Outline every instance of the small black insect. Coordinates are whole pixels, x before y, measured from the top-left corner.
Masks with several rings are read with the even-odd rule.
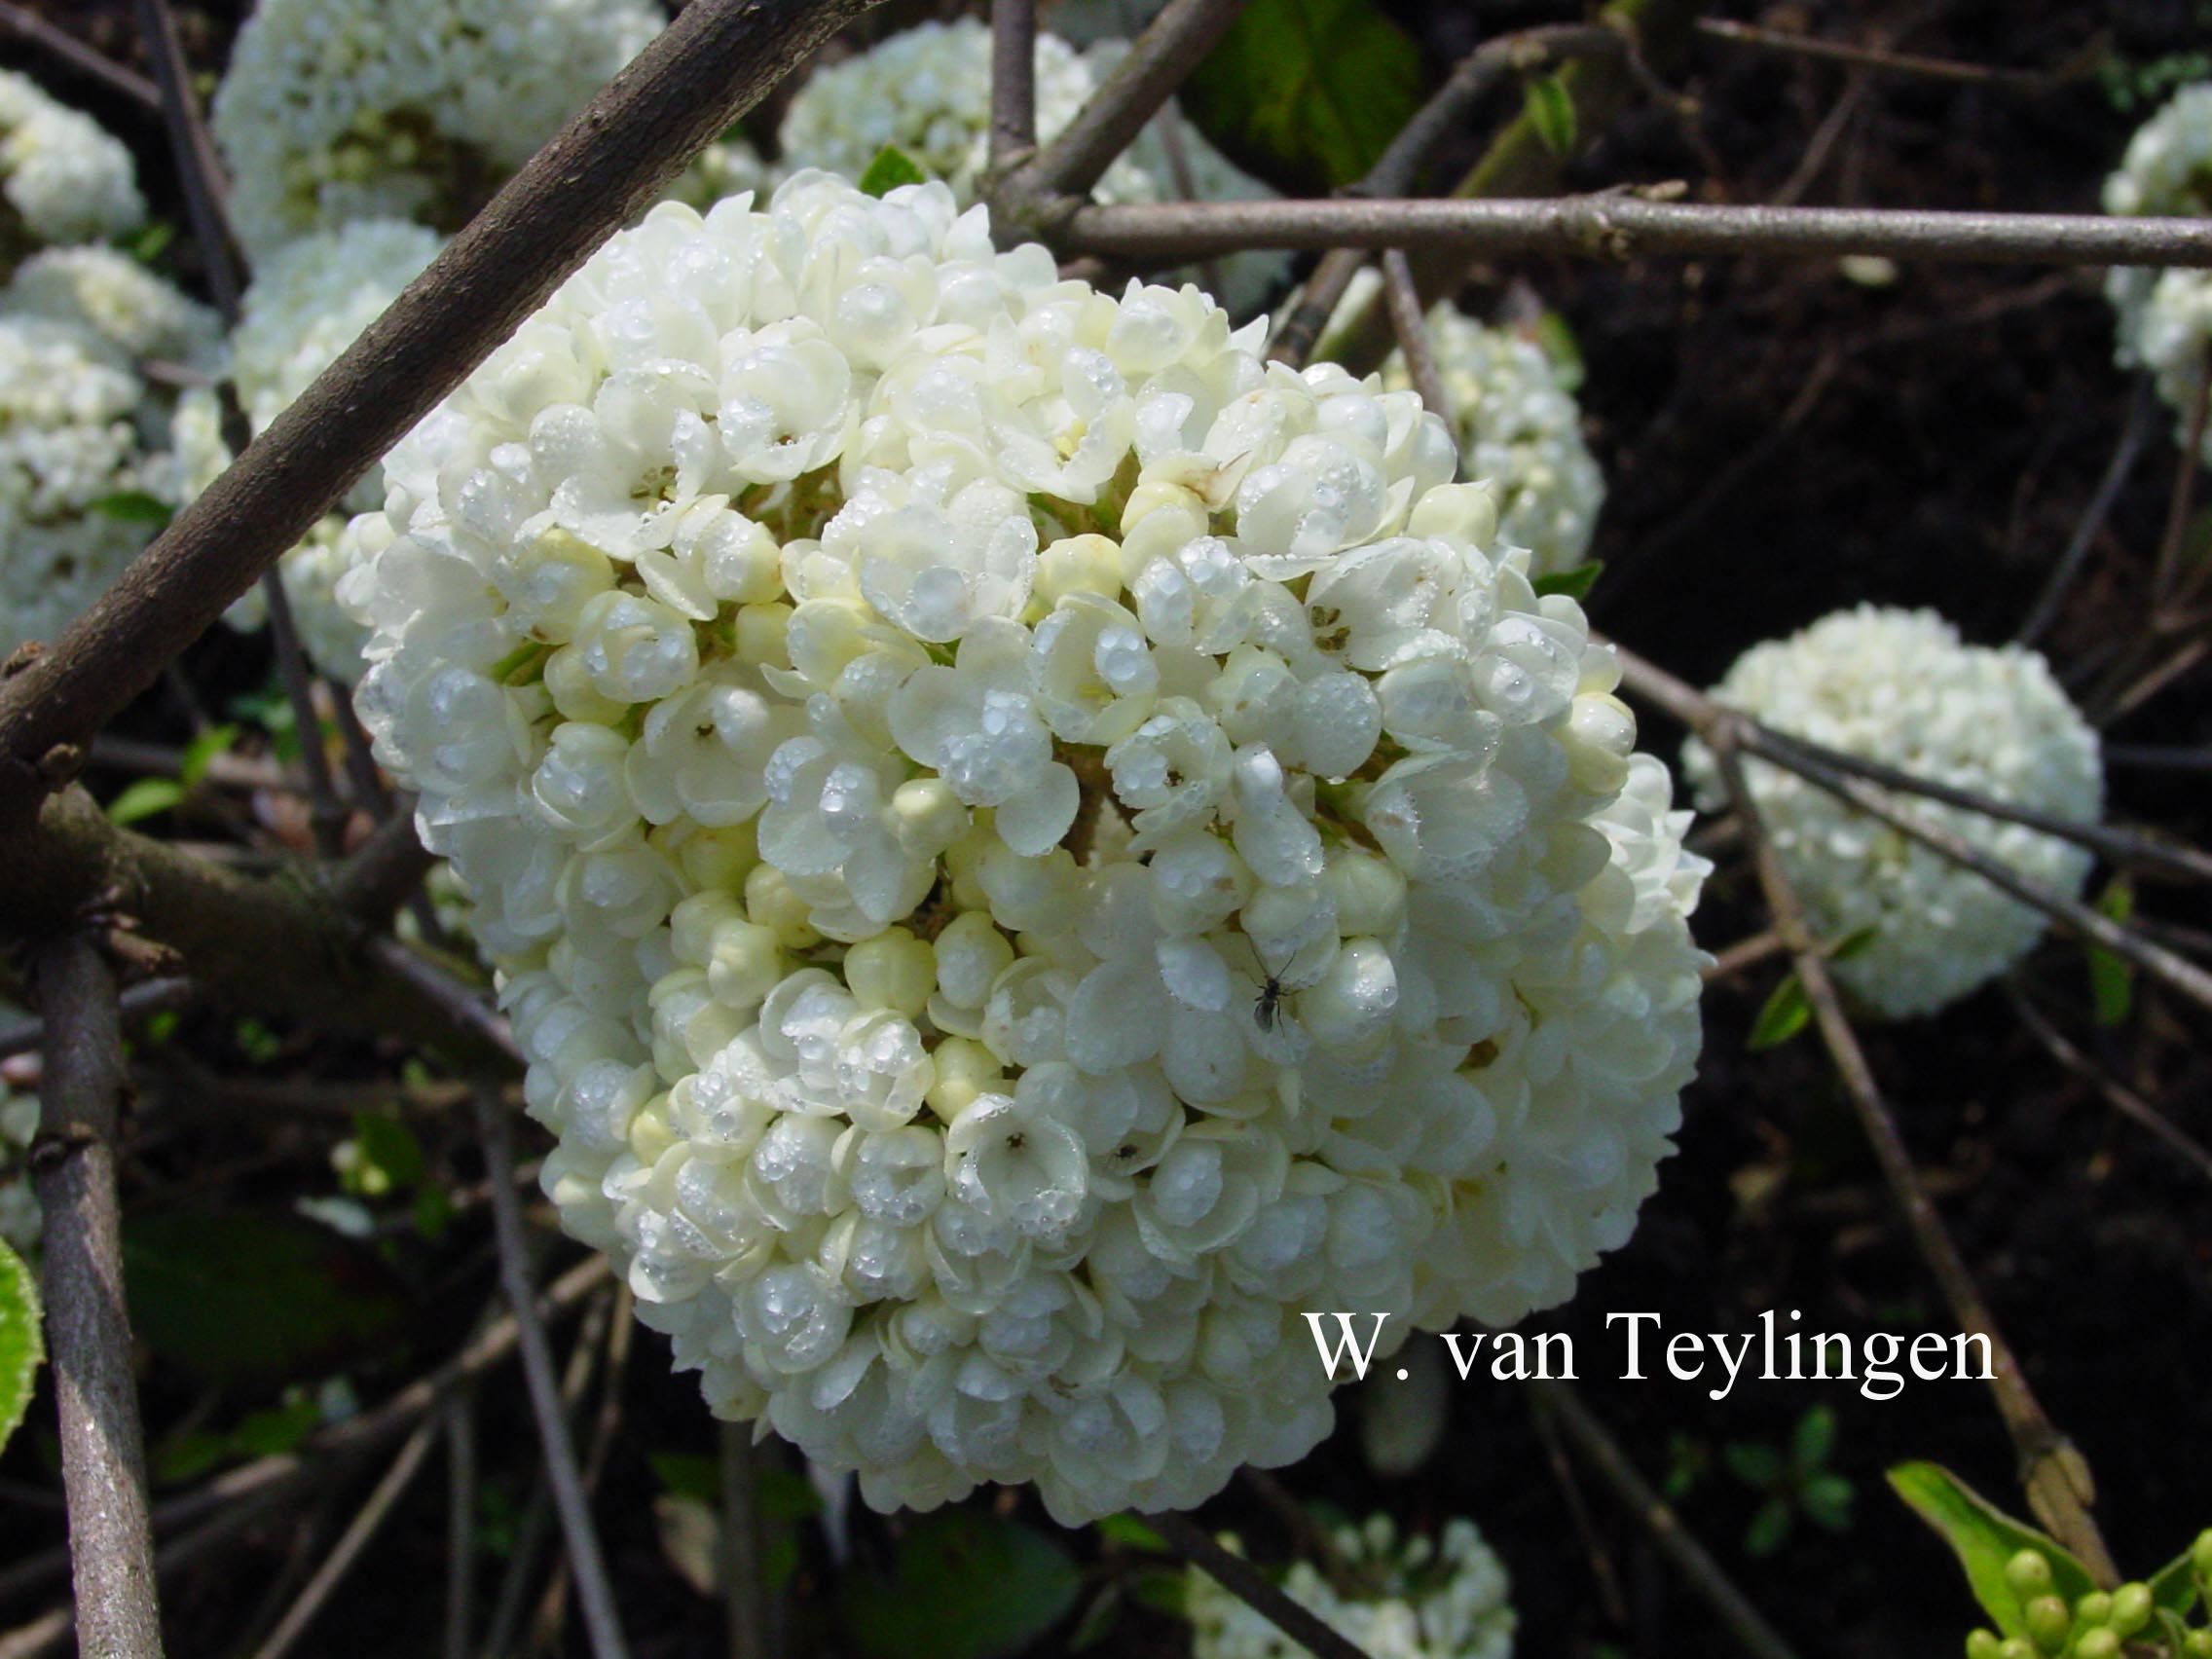
[[[1259,1029],[1264,1032],[1273,1032],[1279,1017],[1281,1001],[1285,991],[1277,977],[1271,974],[1267,977],[1265,984],[1254,1004],[1254,1017]]]

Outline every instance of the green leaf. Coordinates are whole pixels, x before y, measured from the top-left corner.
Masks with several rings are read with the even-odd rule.
[[[1799,977],[1793,970],[1782,979],[1759,1012],[1747,1041],[1747,1048],[1752,1051],[1761,1051],[1778,1047],[1799,1034],[1811,1020],[1811,1006]]]
[[[1183,107],[1205,134],[1240,162],[1295,194],[1325,194],[1364,176],[1423,100],[1425,78],[1419,46],[1372,0],[1251,0],[1211,53],[1198,65],[1181,93]]]
[[[1095,1524],[1102,1541],[1144,1553],[1170,1554],[1166,1541],[1150,1526],[1130,1514],[1121,1512],[1102,1517]]]
[[[2007,1578],[2007,1565],[2023,1550],[2043,1555],[2051,1569],[2051,1592],[2070,1604],[2095,1588],[2087,1572],[2074,1557],[2046,1535],[2009,1518],[1937,1464],[1915,1460],[1890,1468],[1887,1479],[1901,1498],[1948,1542],[1965,1570],[1974,1598],[2003,1637],[2027,1639],[2023,1601]]]
[[[395,1345],[404,1333],[410,1311],[393,1275],[375,1253],[289,1212],[175,1210],[152,1212],[126,1220],[122,1239],[132,1326],[157,1353],[208,1383],[263,1384],[328,1373],[359,1350]]]
[[[2094,1021],[2099,1028],[2110,1029],[2125,1023],[2133,1004],[2135,966],[2104,946],[2091,944],[2085,947]],[[2126,874],[2117,874],[2098,897],[2095,908],[2113,922],[2124,924],[2132,917],[2134,906],[2132,887]]]
[[[1073,1607],[1081,1579],[1066,1551],[1035,1530],[1000,1517],[956,1508],[915,1519],[899,1535],[889,1572],[855,1571],[842,1586],[845,1623],[856,1649],[867,1659],[988,1659],[1016,1652],[1036,1641]]]
[[[1532,338],[1550,363],[1560,389],[1571,395],[1579,391],[1586,379],[1586,361],[1571,326],[1561,313],[1547,311],[1537,317],[1531,329]]]
[[[1722,1448],[1721,1456],[1726,1466],[1741,1480],[1758,1489],[1773,1489],[1782,1483],[1785,1473],[1785,1460],[1778,1449],[1759,1443],[1731,1443]]]
[[[360,1155],[356,1165],[345,1173],[347,1190],[371,1196],[413,1185],[424,1178],[427,1165],[423,1146],[412,1130],[399,1117],[377,1113],[356,1112],[353,1116],[354,1137]]]
[[[92,510],[102,515],[127,522],[166,527],[175,512],[171,505],[145,492],[125,491],[103,497],[92,502]]]
[[[880,198],[896,187],[927,182],[927,174],[910,157],[895,146],[887,144],[880,149],[859,180],[858,187],[865,195]]]
[[[139,264],[152,265],[172,241],[176,234],[174,225],[166,220],[155,220],[147,223],[125,243],[125,251]]]
[[[189,788],[201,782],[218,756],[229,752],[239,737],[240,728],[236,723],[225,723],[212,726],[196,736],[183,752],[180,769],[181,782]]]
[[[137,780],[125,788],[107,806],[107,813],[113,823],[119,826],[128,826],[171,810],[183,801],[187,793],[185,786],[177,780],[164,777],[145,777]]]
[[[2186,1549],[2147,1581],[2147,1588],[2151,1591],[2154,1606],[2178,1617],[2188,1615],[2194,1608],[2200,1595],[2199,1581],[2194,1569],[2194,1549]]]
[[[1842,1476],[1829,1473],[1820,1475],[1807,1482],[1800,1495],[1800,1506],[1809,1518],[1826,1530],[1839,1532],[1849,1529],[1855,1493],[1852,1483]]]
[[[1864,953],[1879,937],[1879,926],[1869,924],[1848,934],[1824,950],[1825,959],[1830,962],[1845,962]]]
[[[1791,1457],[1801,1475],[1809,1475],[1818,1471],[1825,1464],[1833,1447],[1836,1431],[1836,1421],[1833,1412],[1825,1406],[1815,1406],[1805,1412],[1796,1425],[1791,1442]]]
[[[1793,1524],[1793,1512],[1788,1498],[1775,1495],[1759,1507],[1747,1530],[1744,1542],[1746,1552],[1755,1558],[1769,1557],[1778,1551],[1787,1540]]]
[[[1525,106],[1531,126],[1548,149],[1563,159],[1571,158],[1574,152],[1577,132],[1577,119],[1572,95],[1559,76],[1555,74],[1530,78],[1525,84]]]
[[[28,1267],[4,1238],[0,1240],[0,1450],[4,1447],[21,1421],[33,1393],[36,1372],[44,1355],[41,1308],[35,1280]]]
[[[1533,590],[1539,597],[1552,594],[1563,594],[1580,603],[1586,599],[1604,568],[1604,561],[1590,560],[1567,570],[1537,576],[1532,583]]]

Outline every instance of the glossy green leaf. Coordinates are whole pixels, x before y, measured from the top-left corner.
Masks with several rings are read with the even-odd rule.
[[[132,1328],[161,1356],[209,1383],[264,1384],[325,1374],[364,1348],[388,1348],[402,1334],[410,1311],[396,1280],[377,1254],[291,1212],[178,1210],[155,1212],[126,1220],[122,1236]]]
[[[171,810],[185,798],[186,787],[177,780],[164,777],[147,777],[136,780],[125,788],[107,806],[107,813],[113,823],[119,826],[129,826]]]
[[[1761,1051],[1778,1047],[1799,1034],[1811,1020],[1811,1007],[1799,976],[1793,970],[1777,985],[1756,1016],[1747,1042],[1748,1050]]]
[[[1537,576],[1531,584],[1536,595],[1563,594],[1580,603],[1585,601],[1604,569],[1604,561],[1590,560],[1567,570]]]
[[[1548,149],[1561,158],[1570,158],[1574,153],[1577,131],[1577,120],[1573,96],[1557,74],[1530,78],[1525,85],[1525,106],[1531,126]]]
[[[895,146],[885,145],[876,155],[859,180],[859,189],[866,195],[879,198],[900,186],[926,182],[928,176],[912,159]]]
[[[4,1447],[21,1421],[34,1391],[36,1373],[44,1355],[41,1307],[34,1277],[24,1261],[4,1239],[0,1239],[0,1449]]]
[[[2023,1600],[2008,1579],[2007,1567],[2023,1550],[2040,1554],[2050,1565],[2051,1591],[2070,1604],[2094,1588],[2088,1573],[2069,1552],[2041,1532],[2006,1515],[1937,1464],[1914,1460],[1889,1469],[1889,1482],[1902,1499],[1946,1540],[1962,1565],[1975,1599],[2003,1638],[2027,1638]]]
[[[1060,1546],[1037,1530],[1006,1518],[954,1508],[913,1519],[899,1534],[888,1572],[856,1571],[845,1580],[842,1595],[847,1631],[857,1651],[868,1659],[988,1659],[1015,1653],[1038,1640],[1073,1608],[1081,1579],[1074,1563]]]
[[[1422,101],[1426,80],[1419,46],[1372,0],[1250,0],[1214,50],[1198,65],[1180,93],[1183,107],[1208,137],[1246,166],[1294,193],[1320,194],[1355,182],[1368,171]]]

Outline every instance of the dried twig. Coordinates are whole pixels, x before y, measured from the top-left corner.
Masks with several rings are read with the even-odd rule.
[[[2044,92],[2086,76],[2094,66],[2089,58],[2048,70],[2030,70],[1983,65],[1840,42],[1716,18],[1700,18],[1695,26],[1707,38],[1781,55],[1837,62],[1867,70],[2031,92]]]
[[[161,109],[162,92],[153,82],[109,57],[21,5],[0,0],[0,25],[73,68],[152,111]]]
[[[387,1521],[419,1473],[438,1432],[437,1420],[426,1419],[407,1437],[394,1460],[273,1631],[254,1650],[254,1659],[280,1659],[289,1652]]]
[[[1795,1659],[1791,1648],[1732,1582],[1695,1537],[1686,1531],[1670,1506],[1645,1483],[1615,1440],[1568,1384],[1553,1382],[1528,1382],[1540,1411],[1562,1427],[1597,1472],[1645,1527],[1659,1550],[1679,1569],[1747,1651],[1760,1659]]]
[[[1169,0],[1065,129],[1007,177],[1002,197],[1017,222],[1023,217],[1023,200],[1085,197],[1234,21],[1245,0]]]
[[[1317,1659],[1371,1659],[1365,1651],[1264,1576],[1252,1564],[1225,1547],[1209,1531],[1181,1513],[1163,1512],[1144,1517],[1145,1522],[1180,1555],[1206,1573]]]
[[[2053,624],[2065,600],[2079,576],[2120,493],[2144,449],[2158,402],[2151,376],[2137,376],[2125,424],[2111,461],[2037,601],[2022,623],[2016,638],[2022,645],[2033,645]]]
[[[159,1659],[162,1649],[142,1432],[131,1366],[115,1180],[115,1138],[127,1089],[115,976],[92,932],[80,928],[47,942],[37,957],[36,992],[50,1034],[41,1089],[41,1124],[30,1160],[45,1222],[42,1284],[58,1417],[75,1594],[85,1653],[108,1659]]]
[[[1384,249],[1381,257],[1388,313],[1414,386],[1427,410],[1449,424],[1455,419],[1443,384],[1410,266],[1402,249]]]
[[[990,166],[995,171],[1015,164],[1035,151],[1037,140],[1035,83],[1036,0],[994,0],[991,12],[992,45],[991,53],[992,99],[989,150]]]
[[[513,1158],[503,1105],[496,1090],[485,1088],[476,1093],[476,1117],[488,1165],[501,1281],[517,1320],[520,1354],[584,1622],[595,1659],[624,1659],[627,1648],[556,1380],[551,1348],[536,1313],[520,1206],[513,1185]]]
[[[1930,261],[2212,267],[2212,223],[2202,219],[2000,213],[1929,209],[1692,204],[1627,192],[1542,199],[1283,201],[1083,205],[1066,212],[1060,251],[1170,262],[1255,248],[1320,249],[1348,245],[1451,250],[1457,256],[1510,250],[1613,260],[1668,255],[1752,255],[1823,258],[1859,253]]]

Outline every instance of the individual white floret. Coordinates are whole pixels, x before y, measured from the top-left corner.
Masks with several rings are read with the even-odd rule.
[[[2059,687],[2042,655],[2017,646],[1971,646],[1937,614],[1865,606],[1827,616],[1788,639],[1758,645],[1739,658],[1713,695],[1786,733],[2003,801],[2093,825],[2102,813],[2102,769],[2096,736]],[[1747,758],[1747,776],[1761,815],[1816,930],[1830,944],[1854,943],[1831,964],[1838,979],[1870,1007],[1894,1018],[1936,1012],[2005,972],[2033,946],[2046,927],[2041,914],[1792,773]],[[2069,897],[2079,894],[2091,861],[2085,849],[2039,831],[1916,796],[1893,795],[1894,804],[1919,821],[1949,830],[2028,879]],[[1717,807],[1724,792],[1711,753],[1693,742],[1683,761],[1704,804]]]
[[[886,145],[897,147],[933,176],[948,182],[963,204],[975,200],[988,158],[990,31],[979,19],[965,17],[951,21],[926,21],[814,74],[791,101],[778,135],[787,167],[821,167],[858,179]],[[1172,105],[1110,166],[1096,188],[1097,199],[1111,203],[1181,200],[1254,200],[1273,194],[1229,162]],[[1103,41],[1082,53],[1048,30],[1037,38],[1036,102],[1039,138],[1048,142],[1065,128],[1128,49],[1126,41]],[[1239,315],[1257,306],[1287,270],[1286,255],[1260,252],[1227,256],[1212,265],[1221,303]],[[1212,285],[1207,275],[1184,274]]]
[[[452,231],[659,31],[661,16],[643,0],[262,0],[240,35],[214,102],[213,131],[235,184],[231,207],[240,238],[256,257],[291,239],[364,216],[414,219]]]
[[[2150,371],[2164,401],[2176,412],[2178,439],[2183,441],[2204,376],[2207,346],[2212,343],[2212,272],[2119,267],[2107,274],[2106,292],[2116,311],[2119,362]],[[2132,135],[2120,167],[2104,184],[2104,207],[2115,215],[2212,216],[2212,82],[2184,87]],[[2212,462],[2212,429],[2206,430],[2204,456]]]
[[[1303,1559],[1293,1564],[1281,1585],[1287,1594],[1374,1659],[1511,1659],[1517,1623],[1506,1569],[1470,1520],[1449,1520],[1438,1537],[1416,1534],[1401,1542],[1389,1517],[1377,1514],[1362,1527],[1339,1526],[1332,1534],[1339,1561],[1358,1588],[1342,1590]],[[1204,1572],[1194,1567],[1187,1574],[1187,1614],[1193,1624],[1193,1659],[1306,1659],[1309,1652]]]
[[[258,433],[284,411],[378,317],[437,254],[444,240],[428,228],[394,219],[360,219],[282,244],[258,264],[230,342],[230,378],[251,429]],[[359,676],[365,633],[338,604],[334,591],[351,557],[346,512],[368,509],[382,500],[381,471],[373,466],[340,505],[283,556],[279,570],[302,646],[318,672],[349,684]],[[266,602],[256,586],[227,612],[234,627],[258,628],[266,618]],[[196,440],[200,424],[215,420],[212,409],[197,405],[190,416]]]
[[[560,1137],[544,1180],[571,1233],[611,1254],[719,1414],[765,1420],[883,1506],[946,1502],[986,1482],[1034,1483],[1061,1518],[1201,1501],[1241,1463],[1287,1463],[1328,1432],[1332,1410],[1304,1312],[1361,1308],[1434,1326],[1547,1306],[1634,1227],[1696,1057],[1699,955],[1684,925],[1704,866],[1682,855],[1664,767],[1637,756],[1615,666],[1570,600],[1533,594],[1526,549],[1494,552],[1492,498],[1460,484],[1443,424],[1377,380],[1275,366],[1196,287],[1095,292],[1032,245],[1002,253],[943,183],[873,199],[811,171],[787,180],[764,211],[664,205],[610,242],[386,461],[384,511],[360,516],[342,597],[374,634],[356,702],[385,760],[417,792],[426,843],[454,861],[526,1057],[528,1104]]]
[[[128,235],[145,221],[145,208],[129,150],[91,118],[55,100],[25,75],[0,69],[0,195],[20,226],[19,234],[34,243],[89,242]],[[0,236],[0,244],[18,242],[18,236]]]

